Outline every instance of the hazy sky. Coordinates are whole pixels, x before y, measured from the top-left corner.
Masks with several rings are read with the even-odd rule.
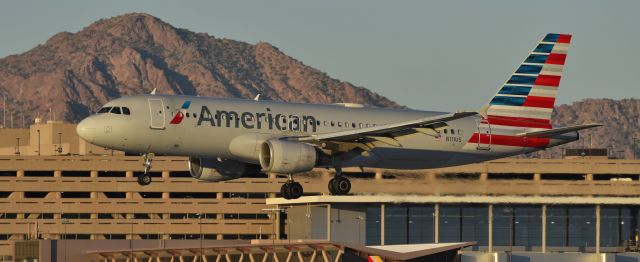
[[[640,97],[640,1],[569,1],[547,0],[525,1],[348,1],[341,0],[331,1],[200,1],[37,1],[3,1],[0,10],[0,57],[23,52],[41,43],[60,30],[75,32],[96,20],[130,12],[147,12],[175,26],[216,36],[253,43],[264,41],[271,43],[287,54],[327,73],[333,77],[366,87],[402,104],[418,109],[450,110],[475,109],[489,99],[546,32],[574,34],[559,94],[559,103],[567,103],[590,97],[625,98]]]

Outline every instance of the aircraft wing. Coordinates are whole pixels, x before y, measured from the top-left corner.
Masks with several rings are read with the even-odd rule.
[[[518,134],[517,136],[524,137],[534,137],[545,138],[574,131],[576,131],[590,128],[602,126],[602,124],[588,124],[584,125],[579,125],[553,129],[540,131],[531,132],[523,133]]]
[[[478,114],[477,112],[471,112],[465,111],[463,112],[451,113],[418,119],[388,124],[365,128],[327,133],[314,135],[288,138],[289,140],[300,141],[324,141],[347,142],[359,142],[364,139],[369,138],[376,140],[385,140],[397,135],[401,135],[405,132],[422,128],[426,128],[454,120],[471,116]]]

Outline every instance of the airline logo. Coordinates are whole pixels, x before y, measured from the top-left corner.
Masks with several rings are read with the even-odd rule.
[[[185,116],[187,110],[190,106],[191,102],[190,100],[186,100],[181,107],[180,111],[177,113],[171,121],[170,124],[176,125],[181,123]]]

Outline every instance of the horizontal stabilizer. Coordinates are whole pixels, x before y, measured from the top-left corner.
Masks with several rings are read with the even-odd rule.
[[[531,132],[523,133],[518,134],[517,136],[524,137],[531,137],[546,138],[561,134],[568,133],[568,132],[577,131],[590,128],[602,126],[602,124],[587,124],[585,125],[572,126],[566,127],[553,129],[540,131]]]

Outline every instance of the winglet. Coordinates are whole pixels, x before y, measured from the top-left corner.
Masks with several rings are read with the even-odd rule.
[[[151,95],[155,95],[157,90],[157,88],[154,88],[150,93]]]
[[[253,100],[255,101],[259,101],[260,95],[262,94],[257,94]]]

